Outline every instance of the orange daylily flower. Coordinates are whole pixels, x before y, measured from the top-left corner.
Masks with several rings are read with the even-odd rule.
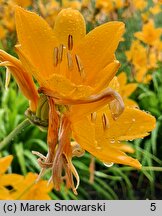
[[[80,10],[82,5],[82,3],[81,2],[76,0],[70,1],[66,0],[62,0],[62,4],[63,8],[67,8],[71,7],[69,8]]]
[[[28,7],[32,5],[33,1],[34,0],[9,0],[14,3],[12,4],[15,4],[25,8],[26,7]]]
[[[138,82],[142,82],[147,83],[152,79],[152,76],[149,74],[147,74],[148,70],[153,69],[157,67],[157,63],[159,59],[158,56],[160,53],[160,52],[157,48],[153,47],[149,47],[149,49],[141,44],[140,41],[134,40],[131,45],[130,50],[125,52],[125,53],[129,62],[130,60],[131,62],[134,67],[134,74],[133,72],[134,77]],[[161,44],[159,43],[158,43],[159,45]]]
[[[109,22],[94,29],[86,35],[86,29],[84,20],[82,16],[78,11],[71,9],[64,9],[58,15],[55,21],[54,30],[52,30],[44,20],[34,13],[26,11],[18,7],[16,9],[16,24],[18,39],[20,44],[15,48],[25,69],[29,74],[33,75],[40,85],[39,93],[46,95],[49,106],[48,139],[47,139],[49,150],[46,157],[37,152],[32,152],[39,156],[38,162],[42,168],[39,178],[47,167],[52,169],[52,178],[55,189],[60,190],[61,183],[65,180],[68,188],[72,188],[75,195],[79,182],[79,177],[75,168],[72,163],[73,156],[81,156],[85,150],[86,150],[105,163],[113,162],[133,166],[137,168],[141,167],[140,163],[136,160],[126,155],[122,149],[116,147],[116,142],[131,139],[129,140],[146,136],[155,126],[155,118],[144,112],[134,108],[124,108],[124,104],[122,98],[118,92],[109,86],[110,81],[112,80],[120,65],[116,59],[114,53],[116,49],[124,31],[124,24],[121,22]],[[77,184],[75,187],[73,180],[73,176],[77,179]],[[76,143],[71,143],[71,138],[75,139]],[[62,177],[63,169],[66,176]]]
[[[96,4],[95,7],[104,11],[105,12],[109,12],[113,11],[114,6],[113,5],[113,1],[101,0],[96,0]]]
[[[135,0],[131,0],[130,2],[132,3],[136,10],[144,10],[145,9],[147,5],[147,1],[145,0],[137,0],[139,1]]]
[[[137,86],[137,83],[131,83],[127,84],[127,76],[125,72],[121,72],[117,77],[113,77],[115,78],[110,82],[109,86],[115,90],[121,95],[124,102],[125,106],[138,107],[137,103],[128,97],[136,90]]]
[[[60,10],[60,6],[58,1],[52,0],[53,1],[49,0],[47,1],[39,0],[38,1],[37,5],[41,15],[48,23],[52,28],[54,25],[55,19],[58,14]]]
[[[48,194],[51,191],[52,187],[51,185],[47,187],[47,181],[42,180],[38,183],[35,182],[37,177],[37,175],[32,173],[28,173],[25,177],[18,174],[13,174],[15,173],[10,174],[6,174],[6,172],[11,163],[13,159],[13,155],[8,155],[8,156],[1,158],[0,159],[0,200],[11,200],[15,199],[28,200],[49,200],[50,198]],[[7,189],[6,186],[10,186],[14,189],[11,190]]]
[[[154,25],[153,20],[149,20],[149,21],[146,25],[145,23],[141,32],[137,32],[134,34],[136,38],[137,38],[147,44],[152,45],[156,45],[156,44],[160,39],[160,37],[162,33],[162,28],[155,28]]]
[[[4,39],[6,36],[6,32],[5,28],[1,25],[0,26],[0,39]]]
[[[162,11],[161,6],[160,4],[155,4],[154,6],[149,9],[149,10],[151,13],[156,15],[157,14],[161,12]]]

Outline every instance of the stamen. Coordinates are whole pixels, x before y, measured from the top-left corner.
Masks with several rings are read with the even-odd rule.
[[[63,47],[64,47],[62,43],[59,47],[58,53],[59,51],[58,59],[59,57],[59,63],[62,62],[63,54]]]
[[[93,156],[91,156],[91,159],[89,167],[90,175],[89,181],[92,185],[94,182],[95,168],[95,157]]]
[[[91,121],[94,123],[95,122],[97,117],[97,113],[96,112],[92,112],[94,113],[91,113]]]
[[[5,88],[7,91],[10,81],[11,77],[11,73],[9,68],[7,66],[6,71],[6,75],[5,84]]]
[[[102,119],[103,129],[106,130],[109,128],[109,121],[106,114],[104,113],[103,112]]]
[[[72,55],[68,52],[67,51],[67,56],[68,66],[69,70],[72,70],[73,68],[73,64]]]
[[[33,154],[37,156],[43,160],[46,160],[46,157],[39,152],[35,151],[32,151],[32,155]]]
[[[57,66],[58,62],[58,58],[59,54],[58,56],[59,52],[58,47],[55,47],[54,50],[54,66]]]
[[[73,39],[72,35],[69,35],[68,38],[68,50],[72,50],[73,48]]]
[[[81,76],[84,76],[84,69],[81,63],[80,59],[78,55],[75,55],[75,59],[77,64],[78,70]]]

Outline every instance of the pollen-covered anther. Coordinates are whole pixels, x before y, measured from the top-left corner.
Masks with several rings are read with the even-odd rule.
[[[6,91],[7,90],[10,82],[11,77],[11,73],[9,68],[7,66],[6,68],[6,73],[5,86]]]
[[[102,119],[103,129],[106,130],[110,127],[109,122],[109,121],[106,114],[104,112],[102,115]]]
[[[95,122],[97,118],[97,114],[98,113],[94,112],[92,113],[91,114],[91,119],[92,123],[96,123]]]
[[[68,37],[68,50],[72,50],[73,48],[73,37],[74,36],[70,35]]]
[[[83,65],[81,63],[80,59],[78,55],[75,55],[75,58],[78,70],[81,76],[84,77],[85,76],[84,71]]]
[[[73,61],[72,56],[70,52],[67,52],[67,59],[68,65],[68,69],[71,70],[73,69]]]
[[[59,63],[61,63],[63,58],[63,53],[64,45],[62,44],[61,43],[58,49],[58,59]]]
[[[55,47],[54,50],[54,66],[57,66],[58,65],[59,55],[59,51],[58,47]]]

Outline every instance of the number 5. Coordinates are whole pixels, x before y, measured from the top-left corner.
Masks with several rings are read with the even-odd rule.
[[[156,203],[151,203],[150,209],[151,211],[155,211],[156,209]]]

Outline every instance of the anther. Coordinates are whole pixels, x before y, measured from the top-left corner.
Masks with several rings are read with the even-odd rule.
[[[55,47],[54,50],[54,66],[57,66],[58,62],[58,56],[59,52],[58,47]]]
[[[59,53],[58,54],[58,58],[59,62],[62,62],[63,56],[63,47],[64,47],[62,43],[59,47],[58,51]]]
[[[7,66],[6,68],[6,74],[5,87],[6,91],[7,90],[10,82],[11,77],[11,73],[9,68]]]
[[[91,113],[91,121],[94,123],[95,122],[97,117],[97,113],[96,112],[92,112],[94,113]]]
[[[102,118],[103,129],[105,130],[109,128],[109,121],[105,113],[103,113]]]
[[[67,51],[67,56],[68,66],[69,70],[72,70],[73,68],[73,64],[72,55],[68,52]]]
[[[81,76],[84,75],[84,69],[81,63],[80,59],[78,55],[75,55],[75,59],[77,64],[78,70]]]
[[[73,48],[73,39],[72,35],[68,35],[68,50],[72,50]]]

